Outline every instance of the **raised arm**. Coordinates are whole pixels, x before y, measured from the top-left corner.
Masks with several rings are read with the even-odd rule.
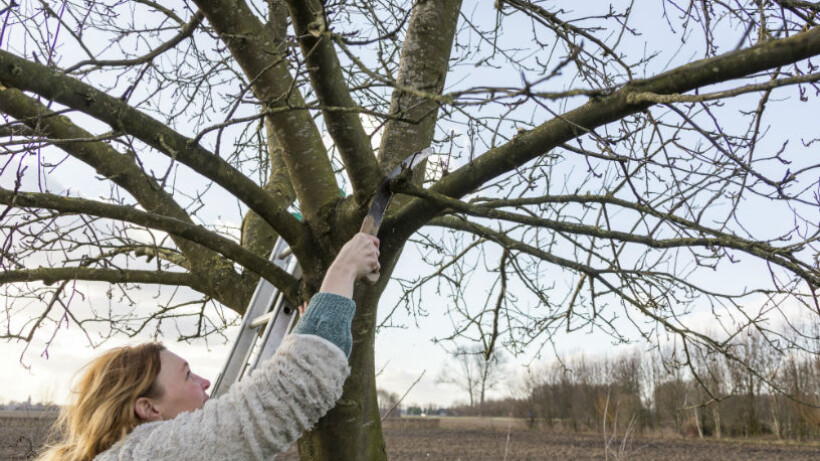
[[[378,255],[378,239],[365,233],[358,233],[344,246],[325,275],[320,291],[312,298],[308,308],[293,331],[294,334],[307,334],[320,336],[337,345],[349,357],[352,348],[351,323],[355,310],[355,304],[351,298],[355,281],[372,272],[378,272],[379,268]]]

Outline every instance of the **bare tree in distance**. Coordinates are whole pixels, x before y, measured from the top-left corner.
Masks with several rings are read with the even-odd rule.
[[[700,349],[696,354],[694,359],[700,386],[701,392],[696,404],[703,405],[705,411],[710,411],[713,423],[713,435],[720,440],[722,434],[721,402],[726,398],[734,394],[736,389],[731,380],[727,364],[726,357],[713,351]]]
[[[170,335],[189,341],[219,335],[245,308],[261,275],[297,304],[311,296],[341,244],[357,231],[378,183],[402,158],[431,144],[439,154],[422,173],[393,185],[396,195],[381,230],[382,277],[375,286],[358,286],[351,373],[341,403],[299,442],[302,460],[385,460],[374,374],[374,345],[377,328],[394,325],[390,313],[403,308],[416,315],[447,313],[454,331],[439,340],[479,344],[485,352],[552,347],[561,333],[594,330],[610,334],[615,342],[677,340],[684,350],[703,346],[754,372],[761,382],[799,399],[735,353],[728,339],[751,327],[784,352],[807,352],[804,336],[769,327],[799,311],[818,321],[818,173],[816,129],[802,125],[817,105],[818,5],[785,0],[741,3],[664,1],[638,7],[631,2],[423,1],[216,0],[212,1],[56,2],[13,2],[3,9],[0,37],[0,135],[0,228],[2,232],[3,340],[47,345],[67,327],[81,329],[94,344],[112,336]],[[430,264],[426,272],[392,278],[405,292],[397,304],[378,311],[379,301],[405,247]],[[305,273],[299,281],[266,260],[276,236],[287,240]],[[710,315],[721,336],[706,335],[690,314]],[[434,291],[453,302],[428,303]]]
[[[476,407],[476,396],[479,383],[479,377],[480,373],[478,369],[475,355],[471,355],[463,350],[458,350],[452,354],[456,367],[447,366],[441,370],[439,374],[436,378],[436,383],[441,384],[447,384],[455,386],[460,390],[468,393],[470,409]]]
[[[505,365],[508,359],[502,352],[496,351],[488,356],[480,347],[473,347],[469,349],[460,348],[451,354],[456,367],[446,366],[441,371],[436,379],[436,383],[453,385],[468,394],[470,408],[478,408],[478,414],[482,415],[487,392],[495,389],[505,382],[506,375]]]
[[[380,414],[382,419],[389,417],[396,417],[400,416],[401,408],[399,407],[400,403],[400,396],[396,393],[392,393],[383,389],[377,389],[377,397],[379,402]]]

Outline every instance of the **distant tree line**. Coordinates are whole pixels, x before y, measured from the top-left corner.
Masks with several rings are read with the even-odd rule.
[[[634,351],[611,357],[591,357],[582,355],[552,363],[537,370],[532,369],[517,385],[510,385],[512,396],[501,400],[489,399],[481,404],[476,400],[449,408],[449,413],[456,415],[514,416],[528,419],[532,425],[580,431],[600,431],[605,426],[622,430],[631,425],[634,430],[669,430],[685,435],[714,438],[772,436],[777,438],[803,440],[820,438],[820,356],[807,342],[802,353],[783,354],[778,344],[771,344],[759,333],[749,333],[732,341],[731,356],[699,350],[677,348],[673,345],[647,352]],[[801,340],[810,339],[817,346],[817,336],[809,334]]]
[[[57,410],[58,407],[52,403],[44,403],[40,402],[32,403],[31,398],[27,399],[29,400],[23,402],[11,401],[7,403],[0,403],[0,411],[32,411]]]
[[[397,418],[403,415],[408,416],[445,416],[449,414],[447,409],[435,403],[428,403],[424,405],[414,403],[402,405],[401,397],[396,393],[392,393],[383,389],[378,389],[377,392],[380,414],[382,419],[391,418]]]

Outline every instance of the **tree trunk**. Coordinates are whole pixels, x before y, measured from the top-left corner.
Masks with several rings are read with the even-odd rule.
[[[721,439],[721,429],[720,410],[718,405],[714,405],[712,409],[714,422],[715,426],[715,436],[717,439]]]
[[[485,359],[481,364],[482,370],[480,388],[480,401],[479,416],[483,416],[484,407],[485,403],[485,396],[488,378],[489,378],[491,363]]]
[[[757,402],[756,401],[755,385],[753,376],[749,372],[748,383],[748,391],[747,398],[749,407],[748,410],[746,437],[754,436],[758,434],[759,424],[756,409]]]
[[[777,404],[778,406],[778,399],[774,395],[770,395],[770,402],[772,418],[772,430],[778,439],[778,440],[782,439],[781,432],[781,427],[779,418]]]
[[[484,405],[485,401],[485,387],[486,381],[482,379],[480,395],[479,410],[479,416],[483,416]]]
[[[359,296],[357,298],[357,312],[353,322],[353,347],[350,358],[351,369],[354,370],[345,382],[343,394],[335,408],[322,418],[313,430],[305,434],[299,441],[299,452],[301,461],[352,461],[387,460],[376,394],[374,352],[376,307],[379,296]]]
[[[335,407],[317,423],[315,427],[300,438],[298,445],[301,461],[386,461],[386,447],[383,436],[375,380],[375,332],[378,302],[401,254],[401,247],[392,246],[387,240],[382,240],[382,268],[379,281],[371,286],[363,282],[357,283],[354,298],[357,306],[351,329],[353,340],[353,347],[349,360],[351,372],[345,383],[342,396]]]

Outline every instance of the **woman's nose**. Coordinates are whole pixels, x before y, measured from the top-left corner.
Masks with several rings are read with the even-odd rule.
[[[201,379],[202,383],[202,388],[206,390],[207,389],[210,387],[210,381],[204,378]]]

